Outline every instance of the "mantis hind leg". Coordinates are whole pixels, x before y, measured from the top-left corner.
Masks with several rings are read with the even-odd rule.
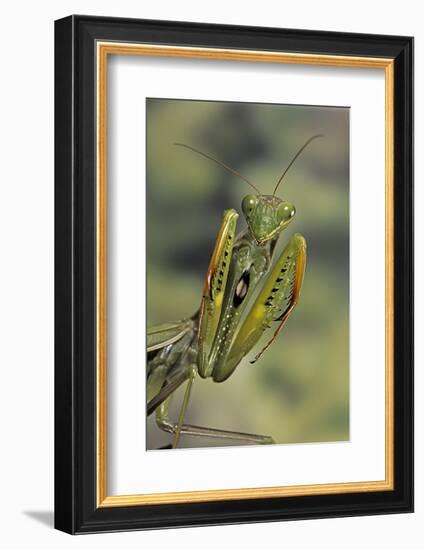
[[[260,444],[273,444],[274,440],[270,436],[266,435],[255,434],[226,430],[187,424],[182,423],[185,413],[185,409],[183,404],[177,423],[173,423],[169,417],[169,405],[170,399],[166,399],[156,410],[156,420],[158,427],[164,431],[175,435],[172,448],[176,447],[178,443],[180,435],[185,435],[221,439],[244,441]],[[190,382],[189,382],[185,396],[189,393]]]
[[[246,441],[259,444],[270,444],[274,443],[273,439],[267,435],[254,434],[213,428],[188,424],[184,424],[184,420],[190,397],[192,386],[197,373],[197,369],[196,365],[191,365],[171,382],[165,385],[162,389],[148,404],[148,414],[154,411],[156,412],[156,423],[161,430],[174,435],[174,439],[170,448],[176,448],[179,442],[180,436],[184,435],[222,439],[229,439],[233,440]],[[185,382],[187,382],[187,384],[178,418],[176,422],[170,421],[169,408],[171,398],[176,389]]]
[[[171,422],[169,418],[169,405],[172,394],[171,394],[160,404],[156,410],[156,421],[159,428],[169,433],[173,433],[174,437],[172,445],[172,449],[178,446],[179,439],[182,432],[183,424],[190,397],[192,386],[197,373],[197,368],[195,365],[191,365],[186,371],[184,375],[187,380],[187,384],[184,395],[183,400],[177,422],[175,423]]]

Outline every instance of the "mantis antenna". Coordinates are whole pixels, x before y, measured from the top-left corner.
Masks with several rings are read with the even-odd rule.
[[[279,179],[274,190],[273,195],[274,196],[281,182],[288,171],[302,152],[309,144],[311,142],[315,139],[318,138],[323,137],[323,134],[317,134],[308,139],[304,144],[298,151],[283,173]]]
[[[210,156],[195,148],[185,144],[181,143],[174,143],[174,145],[186,148],[193,151],[225,168],[225,169],[244,180],[247,183],[260,195],[262,194],[253,183],[252,183],[239,173],[228,166],[222,162]]]

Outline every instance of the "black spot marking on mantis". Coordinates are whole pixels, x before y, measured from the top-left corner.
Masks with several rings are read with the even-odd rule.
[[[245,271],[241,276],[237,284],[234,295],[233,302],[234,307],[237,308],[244,300],[247,294],[249,289],[250,279],[250,275],[249,271]]]
[[[268,297],[265,303],[266,306],[272,306],[273,298],[274,300],[274,295],[279,289],[279,287],[274,287],[273,289],[272,287],[271,293]],[[282,281],[283,279],[284,278],[279,278],[274,282],[278,283]]]

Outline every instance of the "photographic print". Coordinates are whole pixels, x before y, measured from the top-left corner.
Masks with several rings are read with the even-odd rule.
[[[147,328],[147,375],[146,384],[147,450],[229,446],[349,441],[349,108],[338,107],[146,98]]]
[[[409,512],[413,509],[413,331],[412,182],[413,38],[405,37],[109,18],[73,15],[55,22],[55,527],[70,534]]]

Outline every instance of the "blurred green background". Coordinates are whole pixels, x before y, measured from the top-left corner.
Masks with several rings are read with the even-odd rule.
[[[249,364],[256,352],[251,352],[227,381],[219,384],[197,377],[185,422],[220,428],[271,435],[277,443],[339,441],[349,439],[349,108],[341,108],[183,100],[147,99],[147,320],[149,325],[183,318],[192,315],[199,307],[204,279],[224,210],[233,207],[241,214],[241,199],[252,190],[246,183],[213,163],[191,152],[174,146],[173,142],[182,142],[200,149],[224,162],[255,183],[264,194],[271,194],[280,175],[303,143],[314,134],[321,133],[326,136],[314,141],[302,154],[288,173],[279,189],[280,198],[293,202],[297,211],[295,219],[281,237],[276,251],[277,255],[294,232],[303,233],[309,246],[305,279],[300,302],[276,341],[256,364]],[[153,416],[148,419],[147,449],[155,449],[170,442],[170,436],[157,429]],[[181,447],[238,445],[234,442],[184,436],[181,440]],[[177,419],[182,389],[173,398],[172,415]],[[242,214],[238,221],[240,230],[246,226]]]

